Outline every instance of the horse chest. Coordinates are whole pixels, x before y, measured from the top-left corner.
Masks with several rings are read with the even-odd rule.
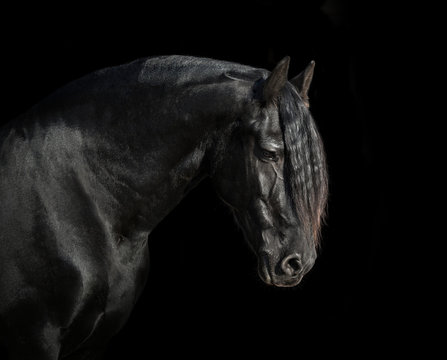
[[[148,271],[148,250],[147,241],[140,242],[124,239],[106,253],[107,261],[103,262],[108,266],[91,265],[94,267],[89,272],[96,267],[98,276],[90,277],[89,282],[84,283],[84,293],[78,313],[64,336],[63,346],[68,354],[76,349],[87,347],[95,344],[103,338],[109,338],[119,331],[127,320],[144,286]],[[106,295],[102,298],[97,295],[102,292]]]

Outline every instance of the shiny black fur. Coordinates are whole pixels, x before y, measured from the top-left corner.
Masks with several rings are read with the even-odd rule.
[[[67,85],[3,128],[0,135],[0,331],[7,344],[11,359],[94,359],[100,357],[108,341],[125,323],[145,284],[149,261],[148,236],[154,228],[200,180],[208,176],[213,178],[219,195],[232,209],[254,251],[259,255],[259,274],[266,283],[278,286],[294,286],[314,264],[317,233],[325,205],[327,185],[323,150],[314,123],[298,89],[287,83],[288,59],[283,60],[273,72],[227,62],[180,56],[170,56],[137,60],[129,64],[99,71]]]

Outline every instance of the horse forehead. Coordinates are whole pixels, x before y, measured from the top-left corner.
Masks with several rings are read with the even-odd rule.
[[[281,138],[282,136],[282,132],[279,119],[279,115],[277,109],[273,108],[274,109],[269,109],[265,112],[264,116],[265,116],[262,122],[262,126],[260,128],[262,132],[265,136]]]

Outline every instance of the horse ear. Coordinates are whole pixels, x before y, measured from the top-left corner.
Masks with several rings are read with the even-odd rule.
[[[309,108],[309,103],[308,92],[312,79],[314,71],[315,65],[315,61],[311,61],[308,65],[305,70],[298,75],[289,81],[297,88],[297,89],[305,105]]]
[[[277,64],[267,79],[265,80],[263,88],[263,99],[267,102],[271,102],[277,98],[281,90],[285,85],[287,81],[288,71],[290,61],[290,57],[286,56]]]

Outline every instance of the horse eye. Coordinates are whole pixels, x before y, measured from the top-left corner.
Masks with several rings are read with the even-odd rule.
[[[273,161],[277,161],[277,156],[276,152],[272,151],[264,150],[262,150],[262,154],[263,158]]]

